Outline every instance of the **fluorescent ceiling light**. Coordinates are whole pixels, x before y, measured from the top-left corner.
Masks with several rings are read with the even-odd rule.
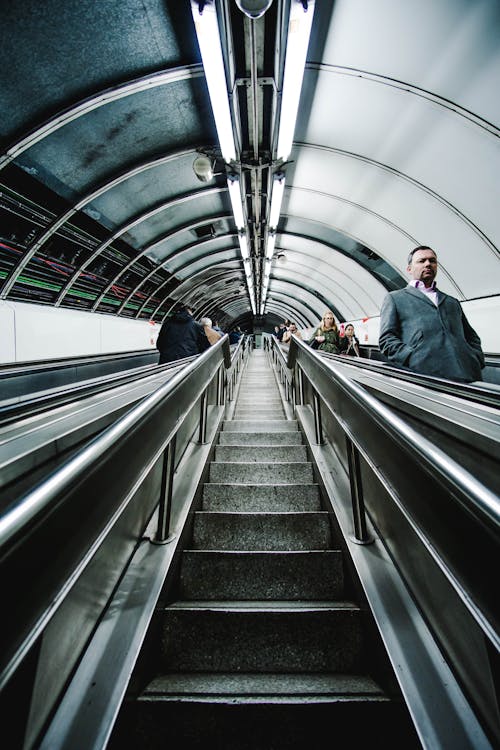
[[[236,154],[225,72],[219,30],[215,5],[204,5],[201,14],[197,0],[191,0],[191,8],[208,88],[222,155],[225,161],[229,163],[236,160]]]
[[[273,232],[273,234],[268,233],[267,237],[266,252],[266,259],[270,261],[273,257],[275,248],[276,236]]]
[[[280,121],[278,136],[277,159],[287,160],[291,152],[301,90],[312,22],[314,10],[314,0],[309,0],[306,12],[300,0],[292,0],[290,10],[281,102]]]
[[[279,220],[285,185],[285,180],[284,176],[281,172],[279,175],[274,175],[273,182],[269,220],[269,228],[272,232],[276,230]]]
[[[243,208],[241,195],[240,182],[239,177],[233,176],[227,179],[227,183],[237,230],[240,232],[245,229],[245,221],[243,213]]]
[[[247,240],[246,235],[242,234],[240,234],[238,238],[239,240],[241,254],[244,261],[248,259],[249,257],[248,243]]]

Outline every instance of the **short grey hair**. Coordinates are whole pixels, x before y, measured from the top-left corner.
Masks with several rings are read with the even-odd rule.
[[[200,323],[201,321],[201,325],[205,326],[212,327],[212,323],[211,319],[207,317],[202,317]]]
[[[411,265],[413,258],[414,254],[418,251],[423,250],[429,250],[434,253],[437,259],[437,253],[431,247],[427,246],[418,246],[411,250],[408,256],[407,266]]]

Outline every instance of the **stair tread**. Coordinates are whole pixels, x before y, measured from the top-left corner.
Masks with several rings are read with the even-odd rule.
[[[280,612],[291,613],[299,611],[315,612],[327,610],[336,611],[360,611],[359,606],[349,600],[315,601],[305,600],[301,601],[279,600],[268,601],[264,600],[255,600],[251,601],[237,600],[218,601],[202,600],[190,601],[178,600],[164,605],[163,610],[184,610],[188,611],[199,610],[225,611],[232,612]]]
[[[199,694],[211,699],[218,697],[255,697],[262,696],[277,698],[316,696],[370,696],[388,700],[381,688],[371,677],[364,675],[328,673],[311,674],[283,673],[171,673],[155,677],[143,691],[142,697],[186,696]]]

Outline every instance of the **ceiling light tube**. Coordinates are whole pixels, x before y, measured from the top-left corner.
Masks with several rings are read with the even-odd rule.
[[[285,185],[285,179],[284,174],[280,173],[274,176],[272,186],[271,206],[270,207],[269,222],[268,222],[270,231],[275,231],[279,221]]]
[[[299,0],[292,0],[290,9],[281,103],[277,150],[277,158],[285,160],[289,157],[292,147],[299,102],[314,11],[314,0],[308,0],[306,11]]]
[[[249,258],[249,254],[247,238],[245,234],[239,234],[238,238],[239,240],[241,255],[244,261],[248,259]]]
[[[270,261],[274,254],[275,247],[276,237],[275,233],[268,233],[267,237],[266,248],[266,259]]]
[[[227,183],[235,221],[237,230],[241,231],[245,229],[245,222],[241,195],[240,182],[239,178],[236,176],[232,176],[227,178]]]
[[[224,160],[228,163],[236,160],[236,153],[223,57],[215,5],[202,5],[203,9],[200,13],[200,6],[196,0],[191,0],[191,8],[197,36],[207,84],[221,150]]]

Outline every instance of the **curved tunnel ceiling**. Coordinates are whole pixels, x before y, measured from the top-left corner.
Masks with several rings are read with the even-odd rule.
[[[440,259],[439,287],[465,301],[500,294],[500,187],[500,7],[496,0],[371,0],[300,1],[303,12],[314,13],[291,155],[284,161],[278,157],[276,140],[282,97],[289,14],[297,0],[275,0],[262,18],[251,21],[229,0],[216,0],[237,154],[230,165],[222,157],[190,2],[158,0],[46,1],[27,0],[2,8],[1,40],[3,52],[0,135],[0,277],[2,298],[160,321],[179,299],[227,326],[254,321],[253,306],[261,323],[292,316],[303,326],[313,325],[328,306],[343,320],[377,316],[385,291],[404,286],[407,251],[420,243],[435,247]],[[249,258],[244,261],[226,179],[235,173],[241,181]],[[285,187],[270,263],[266,263],[273,178],[283,174]],[[201,183],[192,169],[198,155],[207,154],[215,171],[212,179]]]

